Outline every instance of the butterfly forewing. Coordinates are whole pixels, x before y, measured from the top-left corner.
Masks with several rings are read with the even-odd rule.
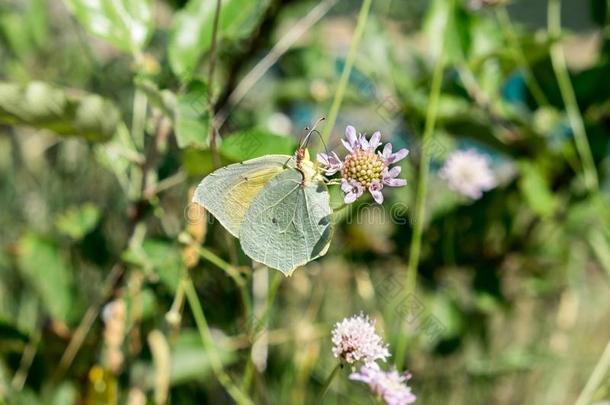
[[[326,185],[320,182],[303,183],[303,176],[298,170],[290,169],[279,174],[269,181],[262,191],[252,201],[243,220],[239,236],[242,248],[247,255],[254,260],[290,275],[294,269],[326,253],[331,239],[332,226],[329,194]]]
[[[287,155],[270,155],[227,166],[217,170],[203,179],[197,188],[192,201],[205,207],[232,234],[238,238],[240,231],[240,227],[251,202],[260,192],[266,184],[278,174],[294,166],[294,159]]]

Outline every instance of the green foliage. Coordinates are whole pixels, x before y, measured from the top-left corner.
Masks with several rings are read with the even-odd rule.
[[[72,302],[73,272],[62,256],[58,246],[54,242],[33,234],[26,234],[19,242],[19,250],[18,263],[21,274],[36,293],[48,314],[60,321],[66,322],[71,309]]]
[[[77,207],[72,207],[57,217],[56,221],[56,225],[59,231],[65,234],[75,240],[80,240],[90,232],[98,223],[100,216],[100,210],[94,205],[90,203]]]
[[[135,53],[143,49],[149,39],[152,29],[153,19],[152,0],[125,0],[121,1],[109,0],[90,1],[82,0],[64,0],[65,4],[88,32],[109,42],[121,50]]]
[[[73,136],[79,136],[91,141],[104,141],[111,138],[120,120],[120,114],[113,103],[97,95],[87,94],[73,96],[64,90],[42,82],[32,82],[25,86],[21,86],[13,83],[0,82],[0,123],[11,125],[26,125],[50,130],[60,135]]]
[[[175,14],[170,31],[170,41],[168,51],[169,62],[174,73],[185,82],[196,76],[197,67],[202,56],[210,49],[212,40],[214,13],[216,1],[198,0],[189,0],[185,8]],[[266,6],[267,0],[256,1],[242,0],[222,0],[222,10],[218,26],[218,31],[219,38],[235,39],[247,34],[253,26],[253,22]]]
[[[207,86],[202,81],[195,81],[190,83],[185,93],[178,95],[174,118],[176,138],[179,147],[182,148],[189,146],[204,148],[209,145],[209,114],[207,102]]]
[[[221,145],[219,150],[222,155],[230,160],[238,162],[274,154],[292,155],[297,147],[297,143],[293,137],[277,135],[263,130],[253,129],[245,131],[234,133],[225,137]]]

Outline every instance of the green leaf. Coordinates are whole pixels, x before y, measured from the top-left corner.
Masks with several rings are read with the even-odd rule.
[[[86,203],[79,207],[74,207],[70,208],[58,216],[55,223],[59,231],[67,235],[75,240],[80,240],[96,227],[100,217],[100,213],[98,208],[94,205],[90,203]]]
[[[43,304],[53,318],[65,322],[72,305],[72,277],[71,270],[64,261],[60,254],[59,248],[54,243],[34,234],[27,234],[19,241],[18,260],[19,269],[22,275],[37,293]]]
[[[184,148],[190,146],[202,148],[206,148],[209,144],[208,136],[209,114],[207,106],[207,87],[202,81],[195,81],[190,84],[186,93],[178,96],[178,99],[174,118],[177,143],[180,148]]]
[[[179,336],[171,354],[171,367],[170,382],[172,386],[194,380],[201,380],[209,376],[212,369],[209,356],[206,353],[201,342],[201,338],[197,332],[192,330],[185,330]],[[224,350],[218,345],[215,349],[222,364],[228,364],[236,359],[235,355],[231,352]]]
[[[148,272],[152,272],[163,283],[173,291],[176,290],[184,267],[180,250],[180,246],[165,241],[148,239],[144,241],[141,248],[133,248],[126,252],[124,256],[124,260],[136,265],[140,266]]]
[[[224,138],[219,150],[223,156],[233,161],[243,161],[267,155],[276,154],[292,155],[297,148],[297,144],[294,138],[269,133],[268,131],[254,129],[247,131],[235,133]]]
[[[176,13],[172,22],[170,33],[168,54],[170,65],[174,73],[182,78],[186,83],[193,77],[200,59],[211,47],[214,15],[216,2],[209,0],[190,0],[184,9]],[[248,33],[252,28],[256,17],[261,15],[269,0],[254,1],[248,0],[223,0],[218,30],[218,39],[239,37]]]
[[[428,45],[431,54],[435,60],[439,59],[442,53],[447,59],[449,63],[459,62],[463,60],[470,50],[471,43],[470,14],[464,11],[463,7],[457,6],[453,8],[453,13],[449,16],[449,8],[446,0],[433,0],[424,21],[424,30],[428,38]]]
[[[151,34],[153,22],[152,0],[63,0],[66,5],[88,32],[105,40],[124,51],[136,52],[143,49]]]
[[[91,141],[105,141],[112,137],[120,121],[120,115],[118,109],[109,101],[97,95],[87,94],[78,97],[70,95],[64,90],[42,82],[34,81],[25,86],[0,81],[0,124],[17,125],[26,125],[50,130],[59,135],[70,136],[79,136]]]
[[[550,189],[549,182],[545,174],[540,167],[532,163],[523,161],[520,165],[521,176],[518,184],[521,191],[530,207],[534,212],[542,217],[548,217],[552,215],[557,207],[557,200]]]

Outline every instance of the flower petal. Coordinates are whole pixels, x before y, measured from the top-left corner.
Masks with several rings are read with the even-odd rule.
[[[376,131],[372,136],[369,142],[369,146],[370,150],[374,152],[379,146],[381,144],[380,139],[381,141],[381,135],[380,131]]]
[[[353,188],[347,180],[343,179],[342,178],[341,187],[342,191],[346,193],[350,192]]]
[[[383,182],[386,185],[392,187],[401,187],[406,185],[408,180],[396,178],[387,178],[389,179],[384,179]]]
[[[359,140],[359,144],[360,148],[364,150],[368,150],[370,146],[368,141],[364,135],[360,135]]]
[[[377,189],[373,189],[370,187],[369,186],[369,191],[372,196],[374,199],[378,204],[382,204],[384,200],[383,194],[382,194],[381,190]]]
[[[405,147],[397,152],[393,154],[392,153],[391,160],[392,158],[392,163],[395,163],[405,158],[409,153],[409,152]]]
[[[354,147],[357,145],[358,139],[357,135],[356,130],[353,126],[349,125],[346,128],[345,136],[346,134],[346,139],[351,146]]]
[[[350,153],[354,151],[354,149],[351,144],[347,141],[343,139],[341,139],[341,141],[344,146]]]
[[[349,192],[345,195],[344,200],[345,204],[350,204],[356,201],[356,200],[359,196],[354,192]]]
[[[401,171],[401,167],[399,166],[395,166],[388,170],[389,169],[384,170],[383,177],[386,178],[393,178],[397,177],[400,173]]]
[[[381,156],[385,159],[387,160],[392,154],[392,145],[391,143],[387,143],[384,147]]]

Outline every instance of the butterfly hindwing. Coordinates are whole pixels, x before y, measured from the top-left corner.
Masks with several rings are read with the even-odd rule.
[[[260,192],[267,183],[277,175],[290,167],[294,167],[293,158],[287,155],[270,155],[253,159],[240,163],[230,165],[217,170],[204,178],[198,186],[193,197],[193,201],[205,207],[234,236],[239,237],[240,227],[251,202]]]
[[[295,169],[289,169],[277,175],[267,183],[262,191],[252,200],[243,220],[239,236],[243,251],[254,260],[290,275],[294,269],[326,253],[331,240],[332,228],[330,198],[326,185],[321,182],[312,182],[303,186],[301,172]]]

